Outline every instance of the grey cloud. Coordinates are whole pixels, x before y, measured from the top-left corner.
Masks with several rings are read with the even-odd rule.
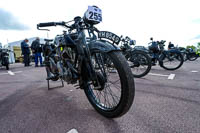
[[[19,21],[16,17],[11,14],[10,12],[6,11],[5,10],[0,8],[0,30],[25,30],[29,29],[29,27],[20,22]]]

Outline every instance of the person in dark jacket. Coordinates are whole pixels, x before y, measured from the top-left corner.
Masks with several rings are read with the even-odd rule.
[[[42,61],[42,55],[41,57],[42,50],[42,46],[41,46],[39,37],[37,37],[32,43],[31,47],[32,51],[35,55],[35,67],[38,67],[38,57],[40,61],[40,66],[43,66]]]
[[[24,65],[25,67],[30,66],[30,51],[28,43],[28,39],[26,39],[22,41],[21,44],[22,55],[24,55]]]

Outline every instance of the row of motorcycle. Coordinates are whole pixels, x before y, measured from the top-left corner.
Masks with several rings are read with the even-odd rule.
[[[165,41],[153,41],[152,38],[148,49],[134,46],[136,42],[128,37],[118,36],[111,32],[98,30],[95,26],[102,21],[102,10],[96,6],[89,6],[83,17],[77,16],[73,20],[66,22],[50,22],[37,24],[37,30],[50,30],[43,27],[58,26],[62,26],[66,30],[61,34],[56,36],[55,39],[45,39],[45,43],[43,47],[44,61],[46,69],[48,83],[51,82],[60,80],[69,84],[73,84],[78,89],[83,90],[87,98],[96,111],[102,115],[109,118],[114,118],[119,117],[127,113],[133,103],[135,94],[135,88],[134,77],[140,78],[146,75],[151,69],[152,65],[156,65],[158,63],[163,68],[167,70],[176,70],[182,66],[184,59],[182,53],[176,48],[168,50],[163,49]]]

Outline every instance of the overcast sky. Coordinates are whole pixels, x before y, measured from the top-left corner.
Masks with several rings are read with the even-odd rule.
[[[47,37],[47,31],[38,31],[35,25],[41,22],[62,21],[67,21],[71,20],[76,16],[82,16],[87,9],[88,5],[96,5],[102,9],[103,17],[103,22],[98,25],[99,30],[105,30],[110,31],[119,35],[127,35],[133,39],[135,39],[138,45],[145,45],[146,47],[149,40],[151,36],[156,40],[167,40],[167,44],[170,41],[176,45],[177,44],[180,46],[185,46],[190,44],[194,44],[199,41],[200,43],[200,7],[199,9],[200,1],[198,0],[0,0],[0,41],[4,44],[8,42],[18,41],[23,39],[37,36],[45,38]],[[51,28],[51,30],[48,34],[50,38],[54,38],[56,34],[61,34],[63,29],[61,28]]]

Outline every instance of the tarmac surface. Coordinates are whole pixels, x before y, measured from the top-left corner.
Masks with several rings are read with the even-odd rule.
[[[48,91],[47,88],[46,74],[44,66],[36,68],[33,66],[24,68],[22,63],[11,64],[10,71],[6,71],[4,68],[0,68],[0,133],[78,133],[157,133],[200,133],[200,57],[197,61],[191,62],[189,61],[185,62],[181,68],[175,71],[168,71],[163,69],[158,66],[154,66],[148,75],[143,78],[135,79],[135,85],[136,89],[135,98],[132,106],[128,113],[119,118],[113,119],[108,119],[102,116],[95,111],[88,101],[83,91],[65,83],[65,87],[53,89]],[[61,82],[51,82],[51,86],[61,85]]]

